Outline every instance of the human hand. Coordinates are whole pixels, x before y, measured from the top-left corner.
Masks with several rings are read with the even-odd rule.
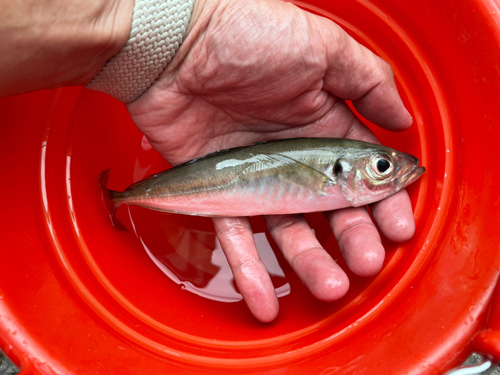
[[[399,97],[390,66],[353,40],[339,27],[329,20],[307,13],[289,3],[273,0],[197,0],[185,41],[165,71],[143,96],[127,106],[132,119],[156,150],[173,165],[201,156],[216,150],[272,139],[302,137],[342,137],[377,142],[375,136],[360,122],[344,102],[349,99],[361,115],[389,130],[404,130],[413,122]],[[265,218],[272,236],[295,271],[316,297],[326,301],[338,300],[347,292],[349,285],[348,277],[322,247],[302,215],[274,215]],[[215,228],[239,289],[254,316],[264,323],[273,320],[278,312],[278,302],[269,276],[257,253],[248,218],[214,218]],[[325,213],[349,268],[357,275],[369,276],[379,271],[384,261],[384,251],[379,234],[366,209],[360,206]],[[405,241],[414,234],[414,223],[409,196],[402,191],[370,207],[383,235],[394,241]]]

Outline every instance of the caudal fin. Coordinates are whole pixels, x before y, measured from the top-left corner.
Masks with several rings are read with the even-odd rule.
[[[103,193],[103,199],[108,209],[113,226],[120,230],[128,231],[123,225],[115,216],[117,209],[121,206],[121,202],[117,202],[113,199],[114,195],[118,193],[118,192],[111,190],[106,187],[108,183],[109,177],[109,169],[101,173],[99,179],[99,183]]]

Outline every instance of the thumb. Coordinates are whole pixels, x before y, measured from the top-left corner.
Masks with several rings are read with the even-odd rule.
[[[342,99],[351,101],[358,112],[367,119],[388,130],[399,131],[407,129],[412,123],[412,117],[404,106],[396,86],[392,69],[388,63],[357,42],[338,26],[326,19],[324,21],[329,23],[328,27],[329,33],[322,33],[327,51],[328,62],[324,89]]]

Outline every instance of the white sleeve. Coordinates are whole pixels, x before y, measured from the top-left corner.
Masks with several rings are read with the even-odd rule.
[[[187,30],[195,0],[136,0],[134,10],[130,35],[124,47],[114,56],[109,60],[101,71],[86,87],[106,93],[125,103],[132,102],[141,96],[155,81],[172,59],[182,43]]]

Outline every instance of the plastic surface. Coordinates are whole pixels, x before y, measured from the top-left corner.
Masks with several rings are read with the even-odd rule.
[[[298,5],[334,19],[356,38],[392,64],[403,97],[415,120],[413,128],[398,134],[375,130],[385,144],[419,156],[428,173],[409,188],[418,227],[414,239],[400,246],[386,241],[387,257],[383,270],[371,279],[357,278],[349,273],[352,285],[349,295],[334,304],[315,301],[277,252],[276,288],[289,286],[289,293],[280,298],[280,315],[273,324],[261,324],[252,318],[243,302],[227,303],[191,293],[164,275],[147,254],[145,246],[175,272],[177,277],[202,289],[220,274],[210,259],[216,245],[210,221],[130,209],[120,213],[129,231],[121,233],[111,226],[98,183],[100,172],[111,169],[110,186],[119,188],[167,166],[149,147],[132,124],[123,105],[103,95],[79,88],[35,93],[1,100],[0,157],[3,166],[0,250],[0,348],[22,368],[22,374],[223,374],[227,373],[266,374],[441,374],[462,362],[472,349],[471,340],[483,327],[500,270],[499,155],[500,116],[497,48],[500,44],[499,13],[496,3],[473,1],[310,1]],[[323,244],[345,268],[332,235],[320,214],[307,216]],[[266,237],[263,223],[258,218],[252,222],[256,232]],[[226,279],[222,288],[231,288]]]
[[[490,305],[490,309],[487,324],[484,330],[478,333],[473,339],[472,346],[475,351],[499,363],[500,363],[500,283],[498,283],[494,297]]]

